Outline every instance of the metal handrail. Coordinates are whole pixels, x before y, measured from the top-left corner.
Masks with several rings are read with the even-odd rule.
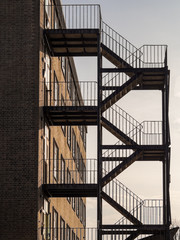
[[[86,29],[84,28],[91,29],[101,29],[101,9],[99,4],[65,4],[61,5],[53,4],[45,5],[44,4],[45,10],[45,11],[49,12],[51,16],[50,17],[50,23],[48,28],[51,29],[56,29],[56,27],[53,21],[54,21],[55,17],[57,17],[59,21],[59,28],[68,29]]]

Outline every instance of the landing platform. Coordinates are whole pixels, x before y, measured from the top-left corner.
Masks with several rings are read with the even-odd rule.
[[[97,56],[97,49],[98,37],[100,33],[100,29],[47,29],[45,30],[44,31],[44,35],[52,56]]]
[[[97,197],[97,184],[43,184],[42,186],[43,190],[47,196],[48,197]]]
[[[95,106],[64,106],[56,107],[50,106],[52,107],[44,107],[44,112],[49,122],[50,126],[54,126],[73,125],[97,125],[97,107]]]

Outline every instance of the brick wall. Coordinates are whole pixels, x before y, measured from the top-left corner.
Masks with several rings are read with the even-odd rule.
[[[37,215],[38,207],[37,202],[38,170],[37,166],[38,162],[38,112],[39,70],[39,54],[38,50],[39,44],[39,1],[31,0],[2,0],[0,3],[0,78],[1,85],[0,92],[0,156],[0,217],[0,239],[16,240],[33,240],[37,238]]]

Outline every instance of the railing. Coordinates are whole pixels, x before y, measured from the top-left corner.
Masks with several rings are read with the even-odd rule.
[[[124,73],[110,73],[103,75],[102,80],[103,80],[103,84],[102,85],[106,87],[115,87],[113,86],[117,87],[115,86],[119,87],[123,85],[125,83],[130,79],[129,76],[128,76]]]
[[[116,179],[115,179],[110,182],[103,188],[104,192],[120,205],[124,208],[129,212],[131,212],[132,215],[140,220],[142,215],[141,210],[142,209],[138,208],[138,211],[135,211],[136,208],[142,204],[143,200],[140,198],[128,188],[119,181]],[[104,176],[106,174],[105,170],[104,172]]]
[[[149,224],[153,225],[158,224],[163,224],[163,200],[159,199],[145,199],[147,200],[142,200],[140,204],[139,204],[133,209],[129,212],[133,215],[134,212],[138,212],[137,217],[143,224]],[[119,225],[133,224],[127,219],[128,218],[123,217],[114,224]]]
[[[44,83],[45,94],[46,98],[49,98],[48,102],[46,99],[45,104],[49,106],[97,106],[97,82],[93,81],[81,81],[79,82],[68,81],[64,82],[58,82]]]
[[[113,29],[104,22],[102,20],[102,43],[117,55],[124,60],[129,64],[133,64],[133,66],[135,66],[140,58],[141,54],[142,54],[140,49],[138,49],[126,39],[123,37]],[[121,64],[120,62],[119,67]]]
[[[162,136],[162,121],[144,121],[140,123],[127,113],[118,106],[115,103],[111,108],[107,109],[104,113],[104,117],[112,124],[121,131],[138,144],[147,145],[160,145],[163,143]],[[116,144],[122,145],[121,141],[120,141]]]
[[[61,29],[59,28],[66,29],[100,29],[101,27],[101,12],[100,5],[90,4],[86,4],[60,5],[56,5],[50,4],[52,5],[45,5],[45,16],[47,16],[49,23],[48,28],[51,29]]]
[[[86,159],[82,162],[81,159],[47,159],[41,161],[42,177],[42,183],[51,184],[96,184],[97,182],[97,160],[95,159]]]
[[[57,240],[62,239],[85,240],[98,240],[98,229],[96,228],[69,228],[71,227],[62,228],[56,227],[58,228],[46,227],[48,228],[43,227],[45,228],[39,229],[39,236],[38,240],[42,240],[42,235],[44,240],[56,239]],[[136,232],[136,230],[124,229],[118,229],[120,230],[114,229],[107,229],[104,231],[104,235],[102,236],[102,240],[126,240],[129,235],[130,237],[130,233],[132,234]],[[143,239],[141,238],[146,237],[149,235],[141,235],[135,239]],[[164,235],[161,232],[159,235],[160,237]],[[125,233],[126,231],[130,232],[129,234]],[[173,239],[176,240],[180,240],[178,239]]]
[[[140,49],[139,47],[139,51],[142,52],[142,55],[141,55],[137,64],[137,67],[142,68],[162,68],[167,66],[167,45],[143,45]]]
[[[140,144],[147,145],[162,145],[163,143],[162,125],[162,121],[143,121],[141,124],[142,128],[141,133],[141,138],[138,143]]]
[[[39,240],[42,240],[42,235],[44,240],[56,239],[57,240],[61,239],[63,240],[67,239],[78,240],[96,240],[97,238],[97,228],[75,228],[65,227],[61,228],[57,227],[50,227],[51,225],[50,226],[39,229]]]
[[[141,128],[142,128],[140,123],[125,111],[117,105],[115,103],[114,105],[107,109],[103,114],[104,117],[111,123],[125,134],[129,137],[136,142],[137,142],[139,137]]]
[[[116,157],[120,159],[116,160],[110,161],[103,161],[103,170],[104,168],[107,173],[108,173],[116,167],[123,161],[127,158],[132,154],[133,154],[134,151],[131,149],[120,149],[118,152],[118,156],[117,153],[116,155],[117,151],[114,151],[114,155],[112,154],[112,150],[107,150],[103,153],[103,157],[111,157],[109,156],[116,158]]]

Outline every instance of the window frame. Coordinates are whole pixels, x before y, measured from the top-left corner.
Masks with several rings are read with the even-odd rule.
[[[67,143],[70,150],[71,150],[71,142],[72,134],[71,131],[72,133],[71,126],[67,126]]]
[[[54,138],[53,140],[53,177],[57,183],[59,179],[59,148],[56,141],[55,140]],[[54,156],[55,152],[55,148],[57,150],[57,154],[56,152],[57,156],[56,160],[55,162],[55,154]],[[56,161],[56,165],[55,164]],[[54,167],[56,166],[56,168]]]
[[[61,93],[61,106],[65,106],[65,103],[63,95]],[[64,136],[66,136],[66,126],[62,125],[61,128],[63,132]]]
[[[52,230],[53,228],[53,235],[52,233],[53,238],[51,239],[56,240],[58,240],[58,213],[53,206],[53,221],[52,226],[53,224]],[[56,218],[56,223],[55,221]],[[55,230],[56,228],[56,232]]]
[[[65,172],[66,166],[65,161],[61,153],[61,184],[65,184]]]
[[[47,29],[51,29],[52,25],[52,0],[45,0],[45,4],[44,17],[44,28]]]
[[[64,77],[65,83],[66,81],[66,64],[67,58],[63,56],[61,58],[61,69]]]
[[[65,232],[65,221],[62,217],[61,215],[60,218],[60,240],[64,240],[65,238],[66,233]],[[63,231],[62,232],[62,230],[63,230]]]
[[[59,106],[59,82],[57,78],[57,76],[54,70],[54,95],[53,93],[54,99],[54,106]]]
[[[67,184],[71,184],[71,174],[69,168],[67,168]],[[71,203],[71,197],[67,197],[68,202]]]

